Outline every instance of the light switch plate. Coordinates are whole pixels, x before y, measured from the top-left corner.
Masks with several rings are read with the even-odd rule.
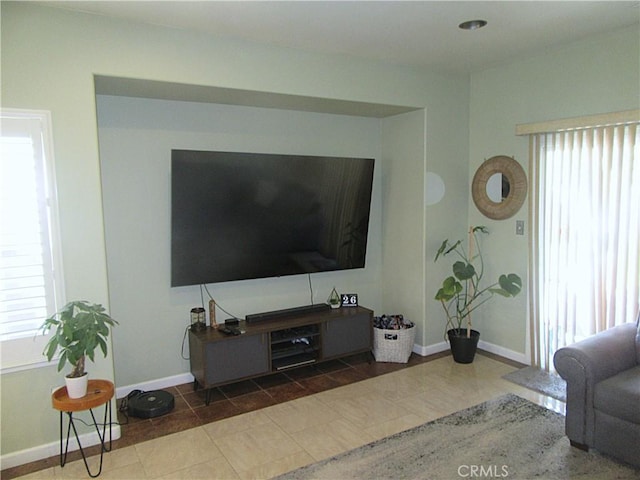
[[[517,220],[516,223],[516,235],[524,235],[524,221],[520,220]]]

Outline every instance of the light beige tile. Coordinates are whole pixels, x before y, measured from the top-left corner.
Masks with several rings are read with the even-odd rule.
[[[424,418],[412,413],[392,420],[377,424],[365,429],[366,433],[375,440],[381,439],[389,436],[415,427],[421,425],[425,422]]]
[[[304,451],[299,451],[285,457],[245,470],[239,472],[240,478],[244,480],[264,479],[268,479],[296,469],[310,464],[315,462],[314,458]]]
[[[265,410],[260,410],[239,415],[218,421],[207,424],[202,427],[207,434],[213,439],[255,428],[257,426],[271,423],[271,419],[266,415]]]
[[[393,402],[382,397],[368,396],[361,396],[348,399],[344,399],[333,401],[329,405],[333,410],[348,420],[357,427],[361,429],[402,416],[405,412]]]
[[[514,393],[547,408],[564,413],[565,404],[500,378],[516,368],[479,354],[471,365],[456,364],[449,356],[398,371],[224,420],[122,449],[105,454],[102,478],[137,479],[155,478],[176,479],[266,479],[349,450],[370,442],[413,427],[509,392]],[[68,463],[64,468],[54,467],[22,477],[23,480],[88,478],[83,462]],[[97,456],[90,459],[92,469],[97,469]]]
[[[373,385],[373,390],[375,394],[392,401],[427,392],[429,388],[428,379],[405,375],[391,375],[389,376],[378,377]]]
[[[294,440],[275,424],[271,423],[257,426],[251,429],[214,439],[215,443],[236,471],[246,471],[302,451],[302,447],[297,444]]]
[[[448,407],[447,402],[443,401],[441,397],[424,395],[414,395],[416,396],[407,397],[398,401],[397,403],[399,408],[403,408],[406,412],[417,416],[423,420],[423,423],[440,417],[445,415],[449,412],[451,407]]]
[[[112,472],[128,466],[140,464],[134,445],[104,453],[102,471],[100,478],[109,476]],[[82,459],[65,464],[64,468],[59,466],[54,467],[56,478],[65,479],[76,479],[80,478],[85,479],[88,477],[86,468]],[[87,459],[88,464],[91,472],[95,473],[99,471],[100,457],[98,454]]]
[[[518,385],[507,382],[509,385],[506,386],[506,390],[539,405],[563,415],[566,415],[566,403]]]
[[[326,423],[341,417],[337,412],[325,403],[314,396],[308,396],[264,409],[264,413],[285,432],[290,433],[297,432],[317,425]]]
[[[374,383],[378,377],[375,378],[362,380],[362,381],[317,393],[313,397],[327,404],[337,400],[354,397],[355,396],[370,395],[375,394],[374,387]]]
[[[219,458],[199,464],[155,478],[166,480],[194,480],[198,479],[211,480],[233,480],[241,478],[224,457]]]
[[[141,463],[133,464],[105,471],[100,475],[100,479],[122,480],[126,479],[131,480],[144,480],[148,478],[144,469]],[[87,478],[86,474],[83,478]]]
[[[192,429],[162,437],[135,445],[136,451],[148,477],[153,478],[180,470],[221,457],[221,452],[201,427]]]
[[[56,477],[55,471],[55,467],[52,467],[45,469],[28,474],[24,475],[25,476],[17,477],[21,480],[46,480],[55,479]]]
[[[57,466],[53,468],[55,476],[55,478],[62,479],[79,479],[88,477],[85,466],[82,460],[66,463],[64,467]],[[92,473],[98,472],[99,467],[99,461],[94,461],[91,457],[88,461],[89,467]]]
[[[293,438],[317,461],[333,456],[339,453],[353,449],[370,442],[376,439],[364,430],[344,419],[339,419],[326,424],[320,425],[292,434]]]

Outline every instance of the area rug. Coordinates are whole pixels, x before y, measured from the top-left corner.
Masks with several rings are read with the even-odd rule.
[[[280,480],[307,479],[358,479],[375,480],[487,478],[531,479],[639,479],[640,471],[592,451],[588,453],[571,447],[564,433],[564,417],[519,397],[509,394],[369,444],[320,462],[293,471],[276,478]]]
[[[566,402],[566,381],[556,374],[547,372],[543,370],[533,367],[526,367],[504,375],[502,378],[540,393],[544,394],[561,401]]]

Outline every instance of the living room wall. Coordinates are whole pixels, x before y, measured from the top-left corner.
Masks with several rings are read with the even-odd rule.
[[[639,60],[637,28],[587,40],[472,75],[470,97],[468,76],[452,76],[338,56],[315,54],[211,37],[206,35],[75,13],[25,2],[2,2],[1,30],[2,40],[2,103],[4,107],[50,110],[52,114],[61,219],[66,290],[68,298],[85,298],[109,305],[109,296],[95,98],[94,74],[240,89],[426,108],[424,140],[427,155],[415,160],[442,177],[447,191],[441,203],[423,209],[425,190],[413,192],[413,204],[424,224],[420,256],[426,258],[425,277],[419,344],[425,346],[440,342],[443,322],[438,304],[431,299],[445,268],[430,263],[441,240],[465,234],[467,224],[487,223],[491,231],[490,258],[499,259],[495,268],[526,271],[526,240],[514,237],[514,219],[526,219],[525,208],[512,220],[491,222],[479,215],[469,198],[469,178],[484,159],[497,154],[513,155],[526,166],[527,140],[514,136],[514,124],[638,107]],[[58,418],[50,406],[50,390],[61,383],[61,376],[53,366],[1,375],[1,451],[3,467],[57,453]],[[485,340],[509,353],[524,355],[526,348],[526,299],[524,295],[508,304],[498,302],[477,319]],[[91,366],[94,377],[114,378],[112,356]],[[399,218],[405,213],[400,210],[383,212],[383,216]],[[394,245],[381,245],[383,266],[386,250]],[[408,251],[403,261],[417,253]],[[391,310],[401,306],[381,305]]]
[[[515,137],[515,125],[640,108],[640,32],[636,26],[574,43],[499,67],[475,73],[471,77],[469,178],[473,178],[474,173],[484,160],[496,155],[513,156],[527,172],[529,166],[528,137]],[[528,247],[527,236],[529,230],[527,202],[513,218],[500,221],[486,219],[469,199],[469,225],[487,225],[490,234],[483,243],[488,260],[490,279],[504,272],[517,272],[525,279],[527,272]],[[529,362],[527,311],[528,299],[526,293],[514,299],[498,298],[477,313],[474,323],[481,331],[483,340],[497,347],[496,352]],[[525,220],[525,236],[515,234],[515,220]]]
[[[61,226],[65,287],[68,299],[83,298],[104,304],[111,309],[108,283],[94,75],[288,94],[330,99],[415,107],[426,109],[425,138],[416,139],[426,148],[420,158],[403,157],[404,162],[416,161],[439,174],[447,185],[447,194],[441,203],[428,208],[430,217],[438,220],[421,229],[424,237],[418,248],[465,229],[467,213],[456,207],[467,204],[468,167],[467,127],[469,98],[467,76],[450,76],[340,56],[322,55],[217,38],[196,33],[70,12],[31,2],[2,2],[2,101],[4,107],[48,110],[52,112],[54,145]],[[57,453],[58,419],[50,404],[50,390],[62,382],[54,366],[40,368],[2,374],[1,413],[1,453],[4,467]],[[439,341],[440,320],[436,304],[433,317],[423,298],[418,298],[419,330],[418,344],[428,345]],[[89,366],[93,377],[114,379],[112,349],[108,358]],[[424,181],[412,193],[418,221],[424,221]],[[388,217],[414,220],[403,211],[386,211]],[[384,249],[395,246],[380,244],[383,268],[395,268],[385,264]],[[391,160],[390,174],[405,163]],[[143,335],[128,339],[133,344],[146,342]],[[404,255],[423,257],[423,252],[404,251]],[[400,309],[399,305],[381,305],[381,309]],[[452,205],[461,215],[448,214]],[[425,266],[415,265],[421,273]]]
[[[372,118],[226,105],[98,95],[98,122],[111,313],[121,324],[113,333],[113,353],[117,385],[122,387],[189,373],[188,346],[183,353],[181,342],[189,322],[189,308],[202,304],[198,286],[170,288],[170,170],[171,148],[376,158],[376,164],[366,268],[349,271],[312,274],[313,303],[324,303],[334,285],[340,292],[358,292],[361,304],[379,312],[381,308],[381,182],[380,119]],[[241,319],[246,314],[310,304],[309,279],[305,274],[285,277],[210,284],[208,288],[220,306]],[[230,316],[218,310],[218,322]],[[131,341],[143,337],[145,342]]]

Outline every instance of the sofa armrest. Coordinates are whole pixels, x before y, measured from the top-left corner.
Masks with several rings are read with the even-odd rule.
[[[568,382],[572,380],[576,372],[570,362],[576,361],[582,368],[576,373],[586,376],[586,382],[595,383],[615,375],[636,365],[635,339],[636,327],[634,323],[627,323],[607,330],[569,346],[559,349],[554,356],[554,364],[559,374]]]
[[[559,349],[554,356],[554,364],[557,371],[567,382],[566,431],[567,435],[572,441],[587,445],[593,445],[594,410],[593,406],[594,388],[597,383],[618,373],[636,365],[635,336],[637,327],[632,323],[617,326],[602,332],[570,346]]]

